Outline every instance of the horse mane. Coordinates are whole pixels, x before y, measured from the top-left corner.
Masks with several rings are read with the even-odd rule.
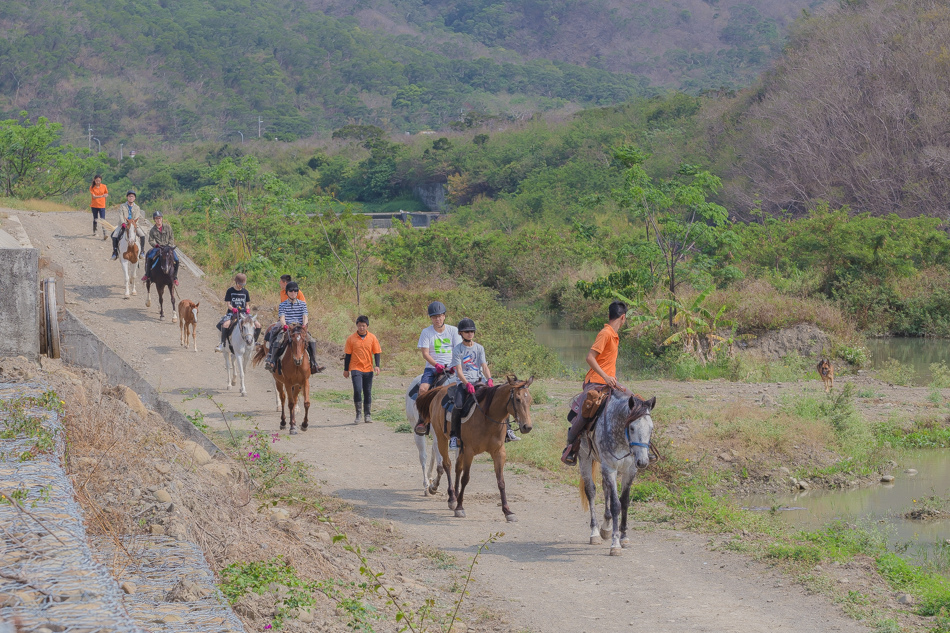
[[[627,417],[627,421],[631,422],[635,421],[651,412],[651,408],[646,404],[648,403],[635,393],[632,398],[634,404]]]
[[[419,414],[420,420],[427,421],[431,402],[440,388],[430,388],[426,393],[418,397],[416,401],[416,407]]]

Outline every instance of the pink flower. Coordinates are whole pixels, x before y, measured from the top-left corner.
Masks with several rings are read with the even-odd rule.
[[[270,624],[268,624],[264,626],[264,630],[267,630],[272,629],[272,625]]]

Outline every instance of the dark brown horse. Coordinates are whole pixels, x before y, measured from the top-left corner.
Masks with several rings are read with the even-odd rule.
[[[509,507],[503,473],[506,458],[505,441],[507,429],[507,417],[513,416],[523,434],[532,430],[530,411],[532,397],[528,389],[534,380],[520,381],[515,376],[509,376],[507,382],[495,387],[486,410],[488,398],[484,396],[470,418],[461,427],[462,448],[459,452],[455,470],[455,488],[452,483],[450,454],[448,447],[448,435],[445,431],[445,411],[441,405],[443,398],[449,389],[454,389],[456,385],[448,385],[430,391],[417,399],[420,420],[430,423],[436,438],[446,474],[449,492],[448,507],[455,511],[455,517],[465,517],[463,502],[464,491],[469,480],[471,467],[475,456],[488,452],[492,458],[503,511],[507,521],[516,523],[517,519]]]
[[[160,320],[164,320],[163,298],[165,287],[169,289],[172,317],[172,322],[176,323],[178,318],[176,310],[176,303],[174,281],[175,262],[174,257],[174,248],[167,246],[159,246],[157,254],[153,260],[146,260],[146,266],[152,266],[147,272],[146,288],[147,294],[146,307],[151,307],[150,292],[152,283],[156,285],[160,308]]]
[[[300,431],[307,431],[310,402],[309,380],[310,376],[310,365],[307,347],[309,337],[307,329],[301,325],[292,325],[287,332],[288,344],[277,364],[281,371],[273,373],[276,388],[281,404],[281,415],[280,430],[286,429],[285,403],[290,407],[290,435],[297,434],[296,414],[295,410],[298,398],[303,394],[304,402],[304,418],[300,427]],[[268,353],[264,345],[258,345],[252,362],[254,366],[260,365]]]

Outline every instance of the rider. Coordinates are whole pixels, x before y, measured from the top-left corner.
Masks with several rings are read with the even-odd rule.
[[[145,253],[145,233],[142,227],[138,224],[142,219],[141,209],[135,202],[137,196],[135,192],[130,190],[126,195],[127,203],[120,205],[119,209],[121,217],[120,224],[111,234],[113,245],[113,252],[111,259],[115,261],[118,257],[119,242],[123,234],[132,220],[136,221],[137,235],[140,241],[140,253]]]
[[[290,274],[285,274],[280,277],[279,281],[281,290],[280,291],[280,303],[289,299],[286,289],[287,284],[293,280]],[[306,302],[307,300],[303,292],[299,288],[297,298],[299,301]]]
[[[613,301],[608,308],[608,322],[598,334],[586,358],[587,363],[590,368],[584,379],[583,392],[606,385],[612,389],[620,388],[616,379],[616,365],[619,349],[619,332],[626,321],[627,305],[620,301]],[[562,454],[561,459],[565,464],[572,465],[576,463],[576,454],[579,447],[579,442],[583,432],[590,421],[578,413],[572,423],[567,436],[567,445]]]
[[[422,396],[436,383],[438,374],[444,373],[447,364],[451,362],[453,348],[462,342],[461,338],[456,327],[445,324],[446,306],[437,300],[429,304],[427,311],[432,325],[422,330],[417,346],[426,363],[419,388],[418,397]],[[425,434],[426,425],[420,421],[417,425],[416,432],[420,434]]]
[[[172,227],[164,223],[161,211],[155,211],[152,215],[154,225],[150,230],[148,236],[148,241],[151,248],[146,256],[146,272],[142,279],[143,282],[149,279],[152,265],[152,261],[157,255],[158,247],[163,246],[167,246],[172,248],[174,259],[174,270],[173,274],[174,286],[178,285],[179,258],[175,249],[175,242]]]
[[[353,398],[356,411],[355,424],[360,423],[364,418],[366,423],[371,423],[371,394],[374,375],[378,375],[380,371],[381,348],[377,337],[368,331],[369,325],[369,318],[361,314],[356,321],[356,332],[346,340],[344,348],[344,378],[351,378],[353,386]],[[361,399],[363,409],[361,414]]]
[[[227,306],[227,312],[217,326],[221,331],[221,342],[215,349],[216,352],[224,352],[227,345],[228,333],[232,318],[236,318],[241,312],[249,313],[249,294],[245,287],[247,279],[246,274],[240,273],[234,276],[234,286],[229,288],[226,292],[224,300]]]
[[[297,283],[291,281],[285,286],[289,298],[281,303],[278,311],[281,330],[270,343],[270,349],[265,365],[266,370],[274,372],[275,368],[275,359],[280,358],[283,353],[286,342],[285,332],[289,329],[290,325],[302,325],[305,329],[309,322],[307,304],[297,299],[299,288]],[[316,357],[315,340],[308,334],[308,351],[310,359],[310,371],[312,375],[326,368],[316,363]]]

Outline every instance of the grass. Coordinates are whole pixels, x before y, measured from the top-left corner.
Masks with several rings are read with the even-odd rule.
[[[0,206],[16,210],[39,212],[70,212],[77,211],[76,207],[49,200],[39,199],[32,199],[22,200],[14,198],[0,197]]]
[[[880,369],[876,370],[876,377],[881,381],[896,385],[905,386],[912,386],[916,384],[917,377],[917,373],[911,366],[903,364],[898,359],[889,358]]]

